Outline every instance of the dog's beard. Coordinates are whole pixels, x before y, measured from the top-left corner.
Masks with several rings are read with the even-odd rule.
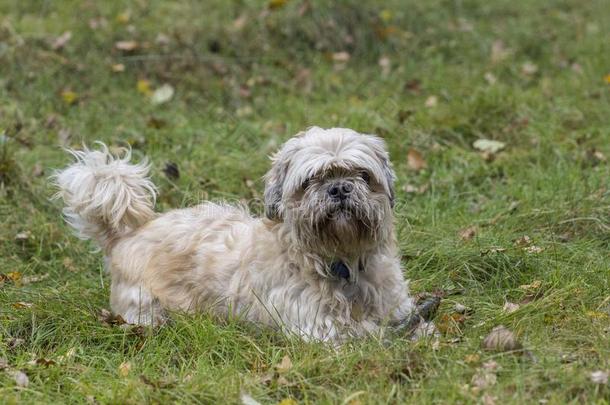
[[[320,197],[317,192],[305,197],[296,203],[292,209],[287,210],[286,222],[291,226],[298,243],[304,248],[313,253],[328,257],[347,256],[357,256],[373,248],[384,240],[391,231],[390,211],[391,209],[386,197],[358,190],[351,198],[341,201],[335,201],[325,196]]]

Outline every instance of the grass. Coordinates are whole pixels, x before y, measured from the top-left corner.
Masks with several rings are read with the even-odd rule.
[[[46,403],[239,402],[243,392],[265,404],[291,399],[299,403],[609,403],[610,387],[591,382],[590,372],[610,369],[610,193],[608,189],[610,146],[610,92],[605,77],[610,71],[610,11],[603,0],[507,1],[387,1],[303,2],[294,0],[269,11],[267,2],[173,1],[150,0],[105,2],[10,0],[0,3],[0,274],[0,355],[10,367],[0,373],[0,397],[4,403]],[[69,161],[61,147],[101,140],[115,146],[131,144],[137,157],[150,156],[160,193],[159,210],[189,205],[205,198],[252,201],[253,210],[260,211],[261,177],[269,166],[267,156],[288,137],[311,125],[344,126],[386,138],[398,175],[396,216],[405,270],[414,293],[446,291],[437,319],[443,333],[439,343],[393,338],[388,344],[372,339],[348,344],[338,350],[285,338],[270,331],[255,331],[235,320],[220,322],[205,316],[181,317],[160,330],[134,329],[106,325],[98,320],[99,311],[108,306],[108,279],[99,256],[65,227],[46,176]],[[538,361],[481,350],[482,337],[500,323],[513,330]],[[506,148],[490,162],[471,147],[481,137],[505,142]],[[145,94],[147,82],[152,90],[167,82],[175,88],[175,96],[165,104],[153,105]],[[497,382],[478,388],[474,377],[488,361],[498,362]],[[407,165],[408,149],[420,150],[428,166],[419,172]],[[120,40],[137,40],[140,48],[122,52],[113,45]],[[11,373],[21,369],[29,378],[28,388],[16,386]],[[169,177],[163,172],[168,162],[175,162],[181,176]],[[55,50],[52,42],[68,30],[72,39]],[[475,225],[476,236],[463,241],[458,231]],[[540,253],[514,242],[526,234]],[[456,302],[473,309],[465,318],[454,313]],[[278,374],[276,366],[288,355],[293,367]],[[510,315],[502,309],[506,301],[522,304]],[[351,54],[348,62],[336,62],[338,51]],[[390,62],[386,72],[377,62],[384,57]],[[422,192],[406,193],[407,185]]]

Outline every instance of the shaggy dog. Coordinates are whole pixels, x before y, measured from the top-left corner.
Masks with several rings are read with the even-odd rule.
[[[324,129],[313,127],[289,140],[273,158],[271,170],[266,174],[264,198],[266,218],[254,218],[245,208],[207,202],[195,207],[158,214],[154,212],[155,187],[149,179],[147,163],[131,164],[129,151],[123,158],[113,156],[103,144],[101,150],[70,151],[77,161],[55,175],[55,182],[66,205],[62,213],[81,238],[94,240],[104,253],[106,266],[111,274],[111,309],[130,323],[158,324],[164,321],[168,311],[204,311],[223,317],[234,315],[255,323],[280,328],[286,333],[294,333],[306,339],[338,342],[380,331],[383,326],[411,320],[416,308],[401,269],[393,222],[394,175],[384,143],[380,138],[341,128]],[[429,325],[424,322],[418,327],[426,329]]]

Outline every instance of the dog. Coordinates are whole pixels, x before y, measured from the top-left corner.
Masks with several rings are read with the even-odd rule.
[[[416,307],[403,274],[395,233],[393,212],[395,176],[384,141],[377,136],[361,134],[349,129],[312,127],[288,140],[272,158],[272,167],[264,177],[264,218],[254,218],[245,207],[210,202],[161,214],[154,212],[156,188],[148,177],[149,165],[145,159],[138,164],[130,163],[131,153],[129,149],[122,157],[113,155],[103,143],[100,150],[69,151],[77,161],[54,175],[54,181],[65,204],[63,216],[81,238],[94,240],[103,253],[111,278],[110,306],[113,312],[132,324],[162,324],[172,311],[187,312],[202,311],[220,317],[237,316],[252,323],[273,327],[308,340],[339,342],[381,332],[385,326],[412,322]],[[429,330],[430,322],[417,322],[418,330]]]

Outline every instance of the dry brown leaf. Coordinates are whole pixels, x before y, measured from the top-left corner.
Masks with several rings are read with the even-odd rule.
[[[542,283],[542,281],[540,280],[536,280],[529,284],[520,285],[519,288],[523,290],[537,290],[541,287]]]
[[[491,49],[491,62],[495,64],[504,60],[509,57],[512,52],[509,48],[507,48],[502,40],[497,40],[493,42]]]
[[[523,74],[529,76],[533,75],[537,73],[538,69],[537,65],[529,61],[523,64],[521,68]]]
[[[98,321],[103,324],[110,326],[115,325],[119,326],[127,323],[121,315],[116,315],[109,311],[105,309],[101,309],[98,315]]]
[[[532,243],[532,241],[530,237],[526,235],[524,235],[514,240],[514,245],[517,247],[526,247],[531,245]]]
[[[61,35],[54,40],[51,46],[52,50],[59,50],[63,48],[69,42],[72,37],[72,35],[71,31],[66,31]]]
[[[129,375],[131,368],[131,363],[129,362],[124,362],[120,364],[118,368],[118,372],[121,377],[126,377]]]
[[[477,234],[478,230],[477,226],[473,226],[475,225],[462,229],[458,232],[458,236],[464,241],[469,241],[473,239]]]
[[[349,53],[344,51],[340,52],[337,52],[332,54],[332,59],[334,62],[341,63],[345,63],[349,61],[351,57]]]
[[[510,302],[506,301],[503,307],[503,311],[508,314],[510,314],[517,311],[520,307],[520,305],[515,303]]]
[[[22,301],[17,302],[13,303],[13,307],[17,309],[23,309],[30,308],[34,305],[33,303]]]
[[[409,168],[415,171],[420,171],[427,167],[427,163],[420,152],[413,148],[409,148],[407,155],[407,163]]]
[[[22,242],[27,241],[31,236],[31,232],[29,231],[24,231],[16,234],[14,239],[16,240],[14,241]]]
[[[277,372],[281,374],[288,372],[292,367],[293,365],[291,360],[289,356],[285,355],[282,359],[281,361],[276,367]]]
[[[464,357],[464,362],[468,364],[477,363],[478,363],[480,359],[480,355],[475,353],[476,354],[469,354]]]
[[[514,333],[504,326],[500,325],[492,329],[492,330],[485,338],[482,343],[483,349],[487,350],[500,352],[519,351],[523,349],[522,344],[517,339]]]
[[[121,51],[130,52],[135,50],[139,47],[139,43],[137,41],[133,40],[124,40],[122,41],[116,41],[114,45],[116,49]]]
[[[424,105],[428,108],[433,108],[437,106],[438,104],[438,97],[434,95],[430,95],[426,100]]]

